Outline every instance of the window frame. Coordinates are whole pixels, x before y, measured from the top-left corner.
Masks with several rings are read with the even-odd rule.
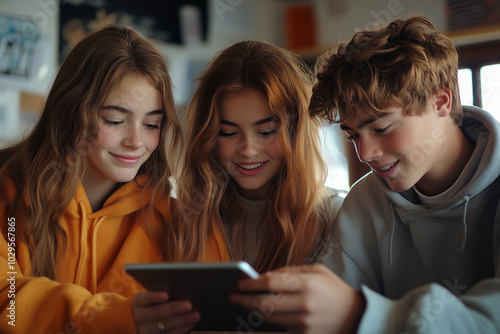
[[[459,59],[459,69],[467,68],[471,70],[472,74],[473,106],[482,107],[481,77],[480,70],[483,66],[495,64],[500,64],[500,39],[486,42],[457,46],[457,48]]]

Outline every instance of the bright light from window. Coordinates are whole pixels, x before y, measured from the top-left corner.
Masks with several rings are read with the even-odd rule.
[[[338,124],[335,125],[321,128],[320,133],[320,148],[328,170],[328,176],[325,185],[332,188],[342,190],[349,190],[349,179],[348,164],[343,147],[345,139],[345,135],[339,131],[341,131]]]
[[[472,76],[472,71],[468,68],[464,69],[458,69],[458,79],[460,94],[461,105],[473,105],[473,99]]]
[[[499,110],[500,102],[500,64],[496,64],[492,65],[483,66],[480,70],[481,83],[482,101],[483,110],[484,109],[493,115],[496,119],[500,121],[500,108]]]

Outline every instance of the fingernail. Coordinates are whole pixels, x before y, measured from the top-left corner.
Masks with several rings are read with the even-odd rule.
[[[189,311],[193,308],[192,307],[191,303],[187,302],[180,304],[180,311],[185,312]]]
[[[160,292],[158,292],[157,295],[158,299],[163,300],[168,300],[168,298],[169,298],[167,293],[162,291]]]
[[[192,312],[191,319],[194,321],[198,321],[201,317],[200,313],[196,312],[194,312],[193,314]]]

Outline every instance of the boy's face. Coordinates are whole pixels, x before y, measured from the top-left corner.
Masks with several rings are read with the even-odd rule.
[[[378,175],[384,179],[392,190],[399,192],[406,190],[417,184],[425,178],[432,178],[442,174],[446,164],[443,152],[444,132],[444,123],[437,110],[430,107],[421,116],[405,116],[401,107],[393,107],[385,110],[387,114],[378,118],[359,118],[347,121],[340,126],[348,136],[348,140],[353,142],[360,161],[368,164]]]

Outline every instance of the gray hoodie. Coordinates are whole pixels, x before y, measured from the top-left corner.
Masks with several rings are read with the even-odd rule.
[[[449,194],[438,204],[429,208],[420,204],[416,192],[412,189],[399,193],[392,191],[376,173],[370,172],[353,186],[347,196],[334,224],[329,245],[319,260],[335,272],[354,288],[361,288],[368,304],[359,328],[360,333],[500,333],[500,124],[488,113],[476,107],[464,107],[464,119],[461,130],[476,143],[474,152],[457,182],[457,191]]]

